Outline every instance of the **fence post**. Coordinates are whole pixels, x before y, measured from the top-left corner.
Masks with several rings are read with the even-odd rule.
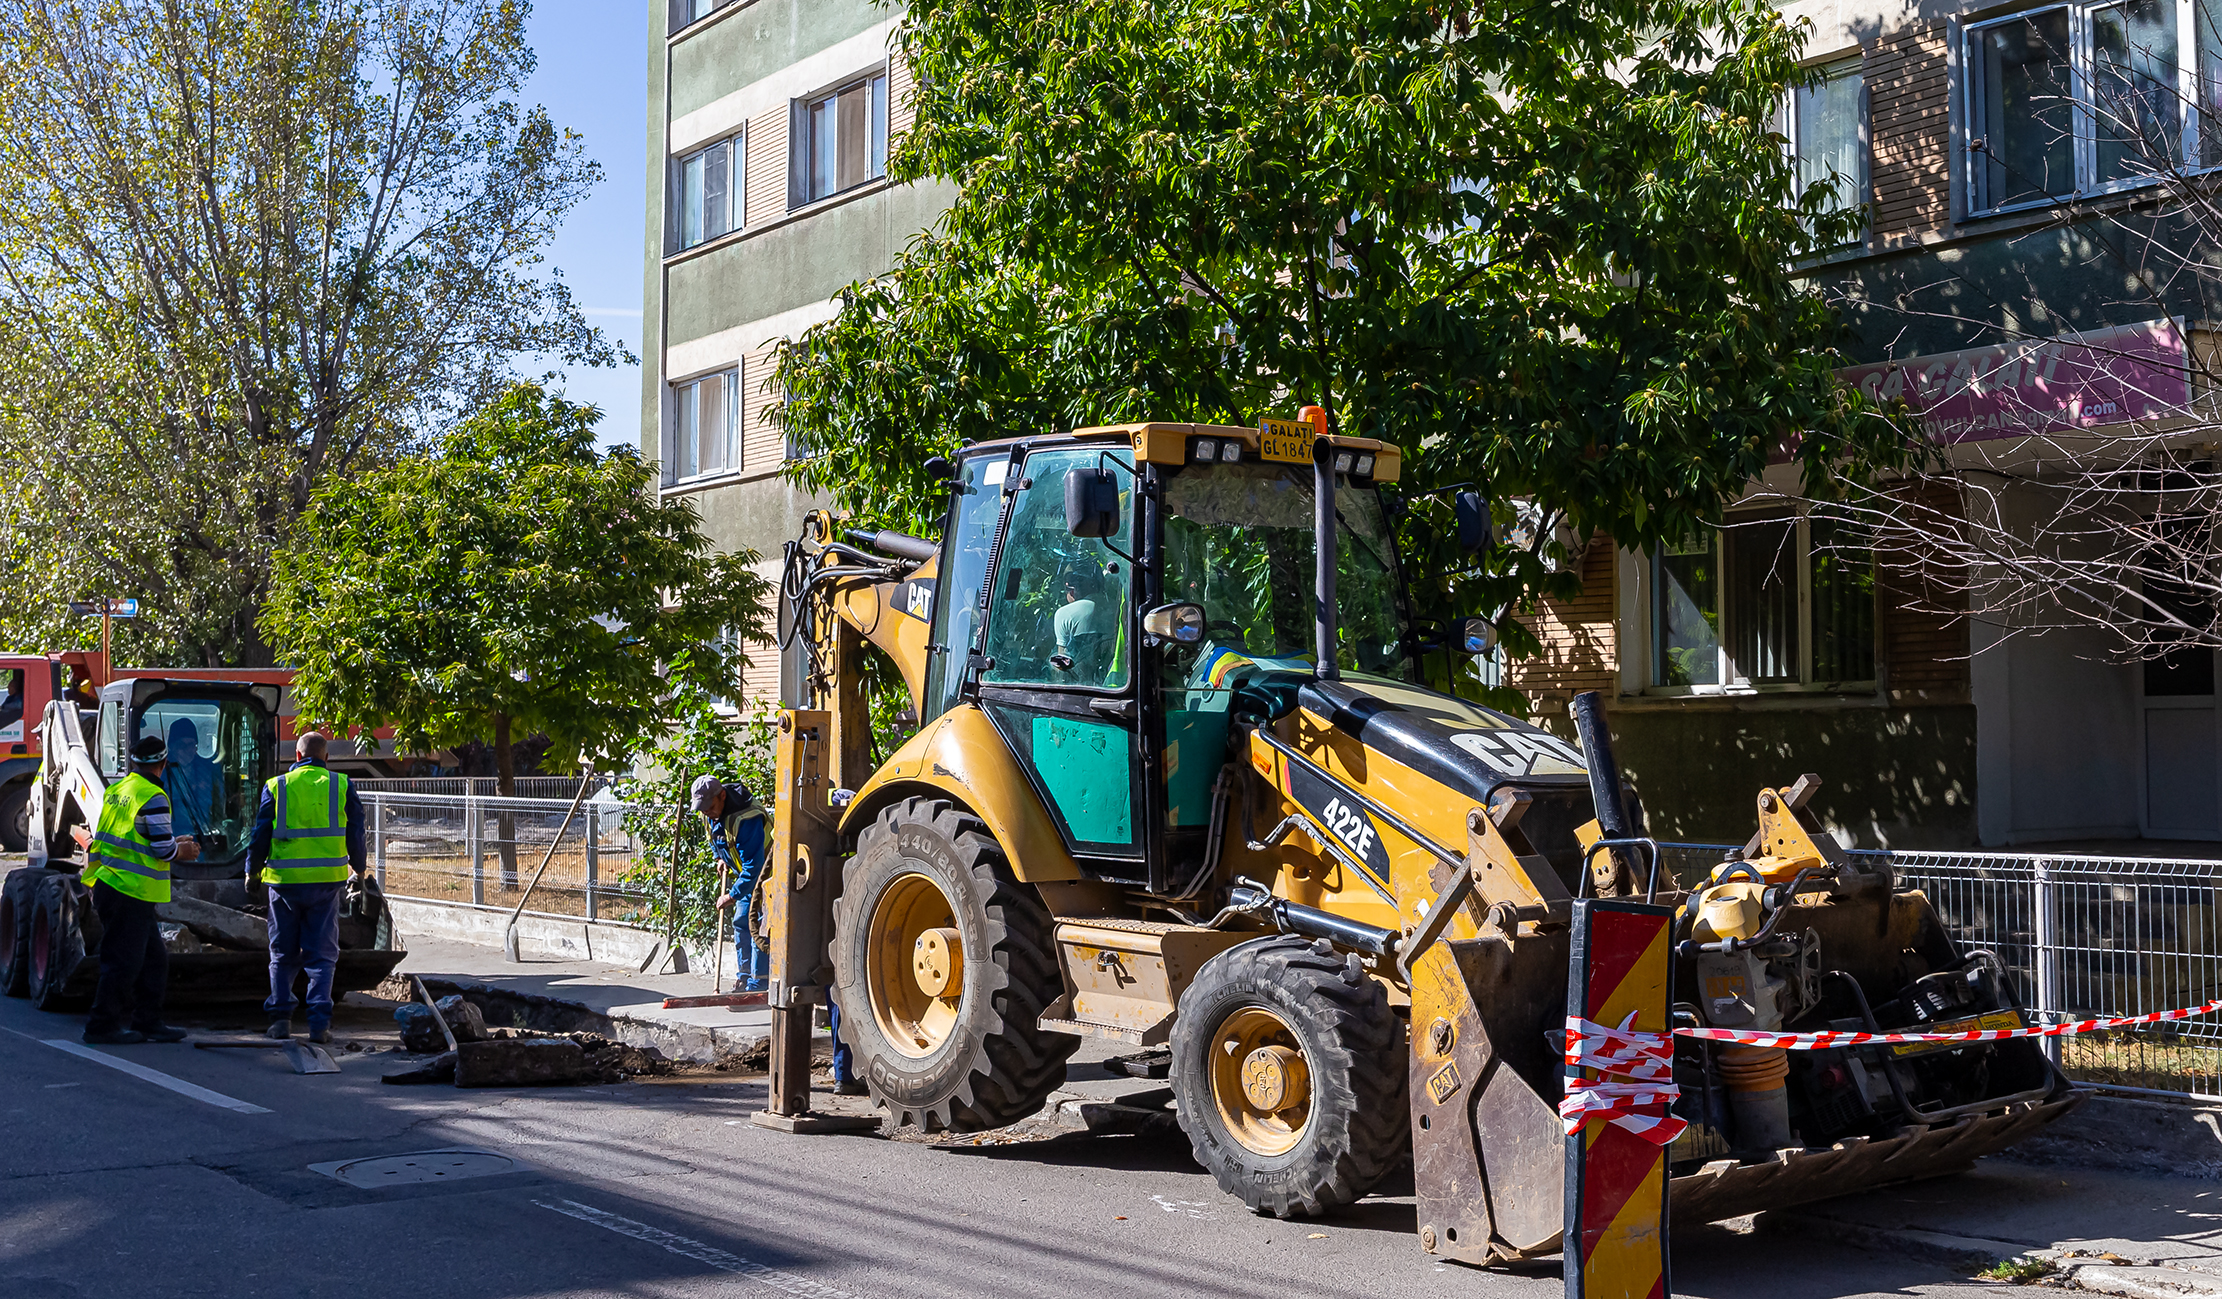
[[[2060,1022],[2062,1001],[2059,978],[2060,920],[2056,887],[2053,879],[2051,858],[2039,856],[2033,860],[2036,941],[2035,970],[2037,1019],[2043,1023]],[[2056,1036],[2038,1039],[2047,1057],[2057,1066],[2061,1055],[2060,1039]]]
[[[585,855],[584,915],[589,922],[598,919],[598,849],[601,830],[598,805],[590,803],[587,809]]]
[[[484,906],[483,819],[483,815],[475,791],[467,794],[465,812],[471,863],[471,882],[472,904]]]
[[[371,825],[374,845],[376,878],[381,892],[385,890],[387,879],[387,851],[385,829],[387,805],[384,799],[373,795]]]

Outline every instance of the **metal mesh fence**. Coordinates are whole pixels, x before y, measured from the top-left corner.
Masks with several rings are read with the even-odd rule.
[[[572,799],[472,797],[373,791],[364,794],[371,857],[382,884],[393,896],[504,907],[516,906],[552,843],[555,849],[529,903],[531,912],[633,923],[640,918],[641,892],[621,882],[634,864],[638,846],[624,831],[625,805],[589,798],[564,829]]]
[[[443,797],[492,797],[498,795],[498,781],[493,778],[475,777],[362,777],[351,780],[352,787],[361,793],[404,794]],[[514,797],[532,799],[561,799],[566,806],[578,790],[579,780],[576,776],[525,776],[514,779]],[[590,798],[610,783],[608,777],[594,777],[589,781],[588,794]]]
[[[1961,948],[1990,950],[2011,973],[2024,1004],[2044,1023],[2133,1015],[2195,1005],[2222,996],[2222,917],[2216,912],[2222,861],[1899,850],[1852,854],[1890,865],[1899,888],[1920,889]],[[2079,1081],[2116,1088],[2212,1096],[2222,1095],[2222,1024],[2208,1018],[2044,1041],[2067,1073]],[[1730,850],[1723,845],[1670,845],[1663,854],[1683,883],[1695,882]]]

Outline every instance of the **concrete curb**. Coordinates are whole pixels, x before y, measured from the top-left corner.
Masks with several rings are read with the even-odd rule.
[[[556,1033],[579,1032],[591,1033],[677,1061],[714,1064],[722,1062],[750,1063],[768,1050],[769,1036],[761,1030],[701,1026],[623,1013],[621,1009],[605,1013],[583,1003],[507,989],[483,983],[426,976],[423,984],[436,996],[459,994],[480,1010],[491,1027],[524,1028]]]
[[[642,928],[527,911],[518,921],[519,949],[568,960],[587,960],[638,967],[661,949],[662,934]],[[388,897],[396,925],[404,940],[411,936],[437,938],[499,948],[504,946],[508,909],[420,899]],[[684,947],[691,966],[708,969],[714,954],[711,949]]]
[[[2084,1290],[2119,1296],[2123,1299],[2203,1299],[2222,1296],[2222,1280],[2182,1269],[2163,1266],[2130,1267],[2106,1264],[2070,1265],[2066,1270],[2073,1284]]]

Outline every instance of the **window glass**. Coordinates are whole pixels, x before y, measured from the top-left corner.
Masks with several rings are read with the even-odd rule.
[[[2051,9],[1979,30],[1974,55],[1979,71],[1979,103],[1974,105],[1982,146],[1979,173],[1985,192],[1982,206],[1997,207],[2071,193],[2074,188],[2069,11],[2065,9]]]
[[[1812,645],[1812,681],[1818,684],[1871,681],[1875,678],[1875,575],[1872,555],[1858,529],[1835,520],[1810,520],[1810,574]]]
[[[1799,625],[1796,520],[1785,518],[1737,521],[1724,535],[1732,669],[1737,677],[1758,684],[1796,683],[1800,677],[1801,646]]]
[[[2096,180],[2098,184],[2160,173],[2181,153],[2181,129],[2175,0],[2134,0],[2091,10],[2092,79]]]
[[[1310,467],[1249,462],[1184,468],[1166,487],[1164,598],[1169,602],[1196,602],[1207,610],[1207,635],[1197,647],[1177,648],[1167,657],[1172,680],[1194,687],[1199,673],[1209,673],[1219,655],[1312,662],[1316,651],[1313,610],[1315,567],[1314,470]],[[1404,658],[1402,622],[1393,546],[1376,490],[1346,487],[1337,491],[1338,559],[1336,594],[1339,627],[1338,666],[1381,675],[1400,672]]]
[[[678,235],[680,249],[690,248],[735,229],[734,196],[738,188],[734,172],[740,151],[735,140],[721,141],[682,159],[678,165]]]
[[[1862,204],[1865,163],[1861,126],[1864,81],[1858,61],[1852,60],[1825,68],[1813,84],[1793,88],[1790,105],[1796,152],[1797,181],[1801,193],[1815,184],[1828,185],[1833,193],[1832,211],[1841,211]]]
[[[162,781],[172,808],[174,833],[193,836],[212,861],[244,850],[251,836],[260,793],[259,782],[270,740],[257,729],[258,712],[243,702],[167,697],[147,706],[139,720],[139,736],[161,736],[169,747],[169,764]]]
[[[676,386],[675,455],[675,478],[686,479],[740,469],[738,426],[738,370],[729,370]]]
[[[674,32],[692,23],[708,16],[717,9],[734,2],[734,0],[672,0],[670,16],[670,27]]]
[[[2222,4],[2214,0],[2197,0],[2192,9],[2197,60],[2196,119],[2200,124],[2200,162],[2207,166],[2222,165]]]
[[[1655,561],[1655,604],[1652,621],[1655,629],[1654,682],[1663,686],[1720,685],[1720,623],[1718,537],[1708,529],[1697,538],[1665,548]]]
[[[964,677],[962,667],[975,642],[980,595],[993,530],[999,516],[1007,456],[999,454],[964,460],[954,498],[952,519],[944,539],[938,588],[935,594],[932,643],[945,651],[931,655],[925,691],[926,714],[920,722],[930,721],[954,703]]]
[[[805,115],[809,143],[807,200],[815,201],[886,175],[888,80],[884,72],[811,102]]]
[[[1028,457],[1021,471],[1031,481],[1015,502],[1000,556],[986,652],[995,662],[981,677],[985,683],[1048,684],[1120,689],[1128,683],[1128,604],[1132,568],[1107,543],[1123,544],[1132,520],[1132,476],[1098,447],[1047,452]],[[1121,526],[1110,539],[1073,537],[1067,530],[1064,509],[1068,472],[1099,467],[1111,468],[1118,481]]]

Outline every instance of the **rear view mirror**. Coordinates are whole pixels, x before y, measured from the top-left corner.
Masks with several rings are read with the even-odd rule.
[[[1147,612],[1143,618],[1143,630],[1148,635],[1182,644],[1194,644],[1202,641],[1206,628],[1206,613],[1202,605],[1191,603],[1176,603],[1158,607]]]
[[[1116,535],[1120,513],[1116,478],[1108,468],[1075,468],[1068,471],[1065,481],[1065,514],[1068,531],[1073,537],[1102,538]]]
[[[1465,653],[1476,655],[1488,654],[1494,648],[1497,640],[1497,629],[1489,619],[1475,617],[1462,620],[1460,634],[1460,646]]]
[[[1493,519],[1487,503],[1478,492],[1461,491],[1453,498],[1459,546],[1462,552],[1469,555],[1477,553],[1494,541]]]

